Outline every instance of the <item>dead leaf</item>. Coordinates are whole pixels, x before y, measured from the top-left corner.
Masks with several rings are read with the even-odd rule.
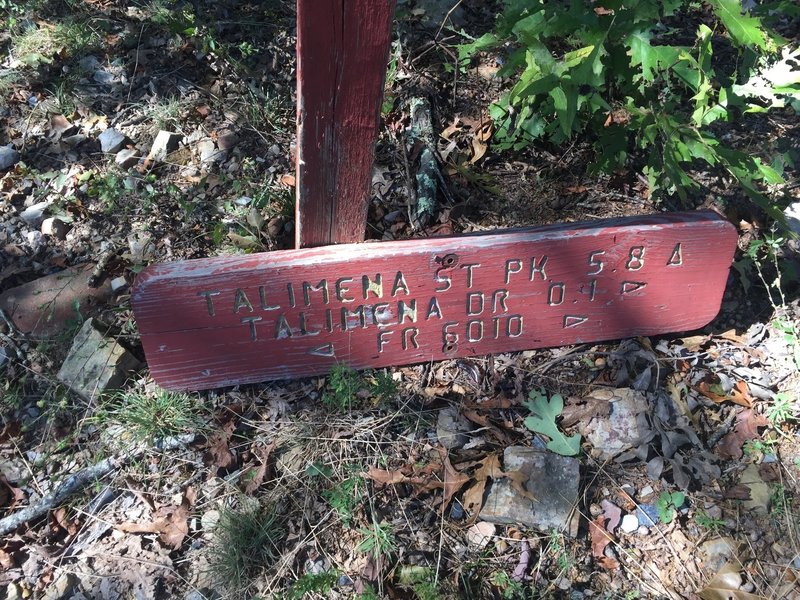
[[[753,404],[753,399],[750,395],[747,383],[742,380],[738,380],[734,386],[728,394],[720,394],[714,389],[715,385],[704,381],[699,382],[696,387],[697,391],[715,402],[720,403],[727,401],[731,401],[746,408],[751,408]]]
[[[445,139],[449,141],[455,133],[460,132],[460,120],[458,116],[456,116],[452,124],[451,124],[441,132],[440,136]]]
[[[288,187],[295,187],[296,183],[296,177],[292,174],[285,174],[281,176],[280,181],[281,184]]]
[[[0,506],[10,510],[13,510],[18,504],[24,500],[24,491],[20,488],[13,486],[8,480],[5,475],[0,474]]]
[[[127,522],[117,525],[116,528],[127,533],[158,533],[161,540],[175,550],[179,549],[188,533],[188,520],[190,509],[196,497],[196,493],[193,488],[187,488],[180,505],[176,506],[163,506],[156,511],[156,517],[151,523],[139,523]]]
[[[242,489],[245,494],[252,495],[260,487],[263,482],[267,469],[269,457],[276,445],[275,440],[266,446],[261,446],[256,450],[256,454],[259,464],[257,467],[251,466],[246,467],[243,471],[240,480],[243,482]]]
[[[739,570],[733,562],[727,562],[698,595],[704,600],[766,600],[764,596],[745,592],[739,589],[742,584],[741,576]]]
[[[374,481],[377,483],[387,485],[401,483],[407,481],[408,477],[398,470],[392,470],[378,469],[371,466],[364,475],[365,477]]]
[[[758,428],[768,426],[769,422],[764,416],[757,413],[752,409],[745,409],[740,411],[736,418],[736,422],[732,431],[725,435],[716,447],[716,452],[723,458],[732,458],[737,459],[742,457],[743,453],[742,448],[745,442],[759,437]]]
[[[603,558],[605,549],[612,540],[612,536],[606,530],[604,526],[605,517],[601,515],[589,523],[589,530],[592,543],[592,555],[596,558]]]
[[[459,491],[465,485],[470,481],[470,477],[463,473],[458,472],[452,465],[449,459],[448,452],[445,448],[440,447],[439,451],[442,462],[444,466],[444,494],[441,508],[442,513],[448,505],[453,495]]]
[[[472,546],[479,549],[485,548],[490,542],[496,531],[496,527],[493,523],[482,521],[472,525],[471,527],[467,529],[465,536],[468,543]]]
[[[209,438],[207,442],[208,446],[204,456],[204,464],[207,466],[216,465],[218,469],[227,469],[236,462],[236,457],[229,447],[230,439],[235,428],[235,423],[232,421],[227,421],[218,428]]]
[[[470,164],[474,164],[478,162],[486,153],[488,149],[488,145],[480,140],[476,137],[472,137],[472,145],[473,153],[470,159]]]

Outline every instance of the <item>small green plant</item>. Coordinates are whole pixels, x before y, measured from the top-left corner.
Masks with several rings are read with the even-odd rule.
[[[353,518],[353,514],[360,503],[365,488],[363,478],[357,475],[353,475],[335,484],[321,493],[322,497],[337,513],[343,524],[349,528]]]
[[[442,597],[436,584],[436,579],[434,571],[429,567],[414,565],[406,565],[401,567],[398,579],[398,583],[399,587],[412,590],[418,600],[438,600]]]
[[[396,397],[399,387],[398,382],[394,380],[391,373],[383,372],[379,372],[375,374],[371,391],[373,396],[380,402],[388,402]]]
[[[567,551],[563,541],[562,536],[557,530],[551,528],[547,548],[548,552],[555,558],[555,563],[561,571],[569,571],[573,566],[574,561]]]
[[[235,597],[250,597],[249,592],[256,578],[279,558],[281,544],[286,534],[284,524],[273,509],[250,504],[235,510],[227,509],[221,512],[220,518],[214,532],[214,538],[209,550],[209,566],[212,575],[225,586],[227,592]]]
[[[492,586],[498,589],[500,593],[500,597],[504,600],[520,600],[525,598],[525,587],[522,582],[514,579],[505,571],[494,571],[490,576],[489,580]]]
[[[563,410],[563,398],[558,394],[553,394],[549,401],[544,390],[530,390],[529,395],[530,400],[523,404],[533,413],[524,420],[524,425],[530,430],[548,437],[547,448],[556,453],[567,456],[576,456],[580,451],[581,435],[577,434],[568,437],[558,429],[556,420]]]
[[[770,508],[770,513],[773,518],[781,518],[785,516],[791,505],[791,497],[787,492],[786,488],[783,484],[779,483],[771,487],[769,504]]]
[[[330,571],[321,573],[308,573],[303,575],[293,584],[288,592],[282,597],[286,600],[301,600],[308,594],[315,594],[324,595],[330,593],[333,588],[337,585],[340,574],[336,571]]]
[[[397,547],[395,539],[393,526],[390,522],[384,521],[380,523],[373,521],[372,526],[358,529],[363,537],[361,542],[356,546],[356,551],[365,554],[371,554],[376,560],[381,557],[390,555],[395,552]]]
[[[757,456],[761,454],[768,454],[772,452],[771,447],[777,443],[777,439],[751,439],[745,441],[743,445],[743,451],[746,456]]]
[[[717,534],[725,525],[725,521],[715,517],[711,517],[706,511],[701,509],[695,516],[695,520],[698,526]]]
[[[96,418],[100,420],[111,420],[120,424],[135,438],[151,442],[171,437],[207,429],[206,412],[199,398],[183,393],[171,392],[157,387],[154,391],[143,392],[133,391],[125,391],[112,394],[103,409]]]
[[[797,420],[797,405],[792,395],[786,392],[779,392],[772,402],[768,404],[765,411],[765,415],[772,425],[777,428],[784,423]]]
[[[332,369],[328,379],[328,387],[329,391],[324,392],[322,396],[322,401],[325,406],[330,409],[340,411],[345,411],[350,409],[357,400],[356,395],[363,385],[357,372],[346,365],[342,364],[337,364]]]
[[[677,510],[681,508],[685,501],[685,494],[679,491],[673,492],[664,491],[660,495],[656,503],[656,508],[658,512],[659,518],[663,523],[668,524],[672,522],[676,516]]]

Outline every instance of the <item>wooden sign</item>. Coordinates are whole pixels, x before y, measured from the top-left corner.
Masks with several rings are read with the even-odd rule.
[[[363,241],[365,232],[367,211],[371,190],[374,142],[377,136],[381,103],[391,37],[391,29],[395,0],[297,0],[298,116],[296,246],[305,247]]]
[[[454,237],[346,245],[151,265],[138,276],[132,295],[132,305],[152,376],[162,387],[178,390],[200,389],[328,373],[335,364],[344,363],[357,369],[412,363],[695,329],[709,323],[718,312],[737,240],[735,228],[713,212],[669,214]]]

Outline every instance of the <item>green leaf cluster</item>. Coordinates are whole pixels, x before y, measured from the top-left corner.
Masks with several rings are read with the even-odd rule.
[[[547,448],[553,452],[566,456],[574,456],[580,453],[581,434],[567,436],[561,432],[556,422],[564,407],[563,398],[557,394],[553,394],[549,400],[544,390],[532,390],[529,394],[529,400],[523,404],[531,411],[531,415],[524,420],[524,426],[530,430],[548,437]]]
[[[658,512],[659,518],[663,523],[668,524],[674,520],[677,510],[681,508],[685,501],[686,497],[684,493],[679,491],[671,492],[663,491],[660,495],[656,503],[656,508]]]
[[[539,140],[559,144],[579,134],[593,142],[596,157],[593,168],[608,172],[628,164],[634,156],[646,162],[642,169],[654,193],[677,194],[683,201],[697,185],[686,170],[698,161],[720,168],[739,182],[744,192],[775,216],[779,215],[761,191],[763,184],[783,184],[781,172],[751,155],[722,145],[708,126],[716,121],[729,120],[745,112],[761,112],[791,104],[800,109],[800,48],[790,48],[767,28],[767,16],[743,13],[741,0],[707,0],[715,20],[701,14],[692,0],[599,0],[591,4],[581,0],[506,0],[494,31],[459,47],[460,66],[465,69],[478,51],[508,51],[499,76],[512,78],[513,86],[488,109],[496,125],[495,142],[500,149],[520,149]],[[723,48],[736,54],[735,60],[715,61],[714,50]],[[681,29],[687,21],[695,24],[694,40]]]

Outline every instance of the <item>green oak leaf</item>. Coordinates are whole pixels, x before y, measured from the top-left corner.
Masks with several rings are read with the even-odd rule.
[[[771,42],[759,19],[742,13],[742,0],[711,0],[710,2],[715,12],[726,28],[737,45],[744,46],[757,46],[763,50],[770,50]]]
[[[566,456],[574,456],[580,453],[581,436],[577,434],[568,437],[559,430],[556,420],[562,411],[564,406],[562,396],[553,393],[549,401],[545,393],[541,390],[532,390],[529,394],[530,400],[523,404],[533,413],[524,420],[525,427],[532,431],[546,436],[551,439],[547,444],[548,449],[558,454]]]

